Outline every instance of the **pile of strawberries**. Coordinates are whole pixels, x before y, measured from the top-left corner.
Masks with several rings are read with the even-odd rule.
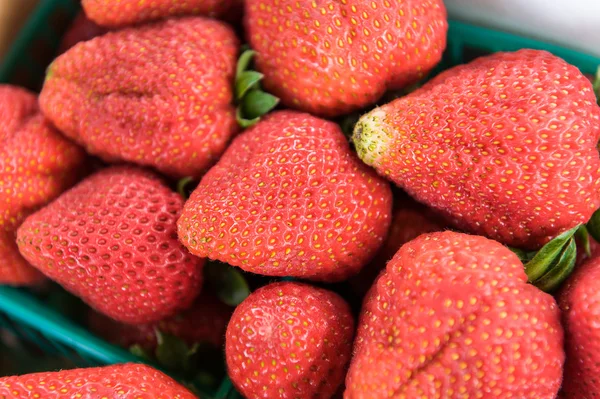
[[[547,52],[529,49],[486,56],[448,70],[414,89],[442,59],[448,26],[443,0],[181,0],[82,0],[85,13],[65,38],[61,54],[49,67],[40,97],[17,87],[0,86],[0,283],[17,286],[36,286],[52,280],[93,308],[88,325],[92,331],[153,361],[167,359],[168,365],[190,366],[184,357],[197,352],[199,343],[209,343],[226,360],[227,372],[236,389],[246,398],[553,398],[578,399],[600,398],[600,252],[595,250],[600,230],[600,172],[600,111],[591,82],[575,67]],[[148,366],[130,364],[0,378],[0,398],[193,398],[187,388]],[[227,279],[248,280],[254,292],[225,304],[217,298],[234,283]],[[339,126],[359,114],[349,142]],[[385,105],[383,95],[403,90],[403,95]],[[161,348],[167,342],[177,349],[172,354]],[[198,182],[188,199],[186,187]],[[359,313],[348,303],[359,303]]]

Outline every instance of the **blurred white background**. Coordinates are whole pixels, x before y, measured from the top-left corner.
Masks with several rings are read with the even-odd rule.
[[[595,55],[600,57],[600,0],[444,0],[450,16],[454,18],[519,34],[543,40]]]

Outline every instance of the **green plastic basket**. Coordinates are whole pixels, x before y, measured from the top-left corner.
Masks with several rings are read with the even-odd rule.
[[[44,352],[66,356],[77,366],[86,366],[143,361],[126,351],[104,341],[57,312],[42,302],[33,294],[26,290],[4,287],[0,287],[0,326],[11,331],[19,337],[35,345]],[[75,0],[42,0],[41,4],[26,24],[0,68],[0,82],[16,84],[38,91],[44,78],[44,71],[51,61],[58,47],[61,37],[79,10],[79,2]],[[454,21],[451,21],[448,39],[448,48],[437,71],[466,62],[478,56],[497,51],[512,51],[524,48],[544,49],[551,52],[578,67],[583,73],[594,74],[600,62],[598,58],[561,47],[506,33]],[[210,397],[229,398],[237,397],[229,380],[225,379],[218,391],[209,393]]]

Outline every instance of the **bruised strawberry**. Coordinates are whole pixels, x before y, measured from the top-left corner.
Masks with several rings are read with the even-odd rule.
[[[154,0],[150,1],[130,0],[82,0],[82,6],[89,18],[103,26],[114,27],[141,23],[175,16],[190,15],[201,15],[220,18],[235,22],[240,16],[243,8],[243,0]]]
[[[254,273],[272,276],[292,276],[323,281],[340,281],[355,273],[370,260],[382,243],[388,230],[391,217],[392,194],[389,185],[359,161],[351,151],[345,138],[336,124],[297,112],[283,111],[271,115],[234,140],[217,165],[206,174],[187,202],[177,226],[181,242],[195,255],[222,261]]]
[[[88,41],[109,31],[105,28],[101,27],[89,19],[87,17],[82,11],[76,17],[66,33],[65,34],[62,39],[59,48],[58,53],[61,54],[65,52],[78,43],[84,41]]]
[[[63,191],[76,182],[85,160],[85,155],[82,149],[68,141],[44,120],[38,109],[36,97],[31,93],[16,87],[0,84],[0,284],[21,285],[30,285],[39,282],[43,277],[40,273],[29,265],[20,255],[16,243],[15,231],[25,217],[57,196]]]
[[[257,67],[264,75],[265,88],[280,98],[285,105],[322,116],[337,116],[357,110],[375,102],[388,90],[397,90],[420,79],[439,62],[446,45],[447,21],[443,0],[395,0],[373,1],[355,0],[320,2],[304,0],[246,0],[246,32],[252,48],[257,51]]]
[[[199,17],[173,20],[116,31],[77,45],[54,61],[49,70],[40,98],[41,107],[45,115],[63,132],[86,147],[89,152],[109,161],[122,160],[153,167],[166,174],[174,177],[193,176],[197,177],[218,158],[237,129],[234,107],[232,103],[232,86],[239,43],[231,28],[220,22]]]
[[[596,252],[593,258],[578,268],[565,285],[559,295],[558,300],[562,313],[563,325],[565,329],[565,340],[566,360],[564,372],[563,399],[588,399],[600,397],[600,381],[598,377],[600,370],[600,313],[600,253]]]
[[[226,341],[226,359],[230,377],[237,389],[247,398],[331,398],[343,381],[347,365],[350,359],[354,324],[348,305],[338,295],[326,290],[294,282],[270,284],[256,291],[237,307],[227,328]]]
[[[125,364],[94,368],[87,368],[30,374],[0,378],[0,397],[15,399],[44,398],[42,399],[87,398],[148,399],[152,398],[173,399],[195,399],[196,397],[188,390],[163,373],[148,366],[139,364]]]
[[[114,167],[98,172],[61,196],[48,206],[28,217],[17,232],[17,241],[21,254],[34,266],[100,312],[118,321],[133,324],[151,323],[172,315],[190,305],[200,290],[204,260],[192,257],[177,240],[175,224],[183,206],[183,200],[152,173],[131,167]]]
[[[560,386],[564,359],[563,336],[558,308],[553,298],[528,283],[522,264],[515,254],[501,244],[482,237],[450,232],[423,235],[403,246],[390,262],[369,293],[363,307],[354,348],[354,356],[347,376],[345,398],[373,398],[377,397],[412,398],[484,398],[488,397],[546,399],[554,398]]]
[[[225,331],[233,309],[223,303],[213,294],[205,289],[191,307],[177,315],[154,323],[142,325],[130,325],[119,323],[99,313],[91,312],[88,318],[89,327],[94,332],[109,341],[123,347],[128,348],[134,345],[138,345],[148,351],[155,351],[157,344],[157,330],[181,339],[191,347],[197,343],[207,343],[215,347],[220,347],[224,344]]]
[[[513,53],[501,53],[481,58],[469,64],[446,71],[420,89],[407,96],[376,109],[363,116],[355,127],[353,141],[362,160],[393,181],[418,200],[444,213],[461,229],[489,237],[518,248],[536,249],[561,233],[587,221],[600,205],[600,161],[596,147],[600,134],[600,108],[596,104],[591,84],[575,67],[544,51],[523,50]]]
[[[429,209],[409,198],[404,197],[395,202],[391,225],[387,238],[382,247],[373,260],[361,270],[359,274],[351,278],[349,282],[353,288],[355,293],[364,296],[367,292],[378,275],[385,267],[388,261],[392,259],[401,246],[423,234],[443,230],[445,225],[443,221]]]

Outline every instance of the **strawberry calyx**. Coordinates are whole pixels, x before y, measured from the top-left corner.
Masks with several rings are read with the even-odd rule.
[[[182,198],[187,199],[188,199],[191,193],[195,187],[194,183],[195,181],[193,177],[188,176],[183,178],[178,181],[176,187],[176,191],[180,194]]]
[[[230,306],[238,306],[243,300],[247,298],[251,291],[247,282],[242,273],[238,269],[224,263],[216,261],[208,261],[205,266],[204,271],[206,278],[214,289],[218,298],[224,303]]]
[[[197,342],[189,346],[185,341],[175,335],[164,333],[156,328],[157,348],[152,352],[138,344],[129,347],[130,352],[149,363],[153,363],[175,377],[193,391],[203,397],[208,397],[205,392],[214,390],[225,375],[225,369],[220,348],[216,347],[208,342]]]
[[[529,282],[545,292],[554,292],[572,272],[574,268],[576,259],[577,251],[576,238],[583,239],[588,238],[588,233],[584,225],[579,225],[569,230],[564,232],[543,246],[540,250],[527,252],[519,249],[510,248],[520,258],[524,265]],[[584,248],[590,246],[584,243]]]
[[[251,127],[259,121],[261,117],[265,115],[275,108],[279,102],[278,98],[262,90],[260,83],[265,75],[253,70],[249,70],[252,60],[256,52],[250,49],[247,49],[242,52],[237,64],[235,87],[235,93],[237,105],[236,116],[238,124],[243,128]]]

